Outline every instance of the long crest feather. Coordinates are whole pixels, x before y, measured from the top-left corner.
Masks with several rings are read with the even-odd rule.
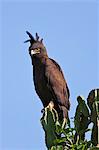
[[[43,43],[43,38],[39,41],[42,43]]]
[[[38,42],[39,38],[38,33],[36,33],[36,39]]]
[[[31,39],[26,40],[24,43],[30,42],[31,44],[35,42],[35,40],[33,36],[32,36],[30,32],[26,31],[26,32],[30,38]]]
[[[42,38],[40,41],[39,41],[39,37],[37,32],[36,34],[36,38],[34,40],[34,38],[30,32],[26,31],[26,32],[30,38],[31,39],[26,40],[24,43],[30,42],[32,44],[38,41],[41,42],[42,44],[43,40]]]
[[[30,34],[27,30],[26,32],[29,36],[31,40],[34,40],[34,38],[31,34],[31,32]]]
[[[31,40],[29,38],[28,40],[24,41],[24,43],[31,42]]]

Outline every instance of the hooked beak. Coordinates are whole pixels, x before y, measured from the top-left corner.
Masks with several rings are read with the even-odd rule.
[[[31,56],[36,55],[34,54],[39,54],[40,53],[40,49],[38,48],[39,49],[34,49],[33,51],[33,48],[30,52]]]

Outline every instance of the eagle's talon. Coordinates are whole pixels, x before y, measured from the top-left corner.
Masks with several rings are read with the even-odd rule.
[[[47,107],[48,108],[49,108],[51,112],[54,108],[54,104],[51,100]]]
[[[41,113],[43,113],[44,115],[45,109],[44,107],[41,111]]]
[[[64,129],[67,123],[67,119],[65,118],[63,118],[62,129]]]

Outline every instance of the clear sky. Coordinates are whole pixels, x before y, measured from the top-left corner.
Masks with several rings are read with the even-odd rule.
[[[0,130],[1,139],[0,142],[0,150],[46,150],[44,139],[44,133],[40,123],[41,114],[42,104],[35,92],[33,83],[32,78],[32,67],[31,60],[29,56],[28,51],[29,43],[24,44],[23,42],[29,38],[26,34],[26,30],[30,31],[34,36],[37,31],[39,33],[40,37],[44,39],[44,42],[50,57],[55,59],[60,65],[63,71],[69,87],[71,95],[70,100],[71,102],[70,117],[73,117],[77,105],[76,98],[78,95],[82,95],[87,98],[89,91],[93,89],[99,87],[99,47],[98,42],[99,38],[98,33],[98,5],[98,0],[69,0],[71,1],[61,0],[48,1],[18,0],[13,1],[11,0],[2,0],[0,5],[1,9],[1,14],[0,18],[1,22],[0,32],[1,36],[0,63],[0,84],[1,82],[0,89],[1,96],[0,103],[1,103],[0,108],[1,115]]]

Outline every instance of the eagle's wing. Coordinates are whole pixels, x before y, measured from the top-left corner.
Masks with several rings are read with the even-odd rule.
[[[51,58],[50,59],[57,67],[57,68],[61,73],[63,77],[64,81],[66,85],[68,95],[68,99],[70,96],[69,88],[68,87],[65,79],[61,68],[57,62]]]
[[[64,106],[69,110],[70,103],[69,102],[69,88],[68,90],[67,85],[63,75],[62,71],[60,67],[54,60],[50,59],[48,61],[47,59],[46,68],[45,75],[47,80],[47,84],[50,90],[54,95],[55,99],[55,103],[56,101],[59,105]]]

